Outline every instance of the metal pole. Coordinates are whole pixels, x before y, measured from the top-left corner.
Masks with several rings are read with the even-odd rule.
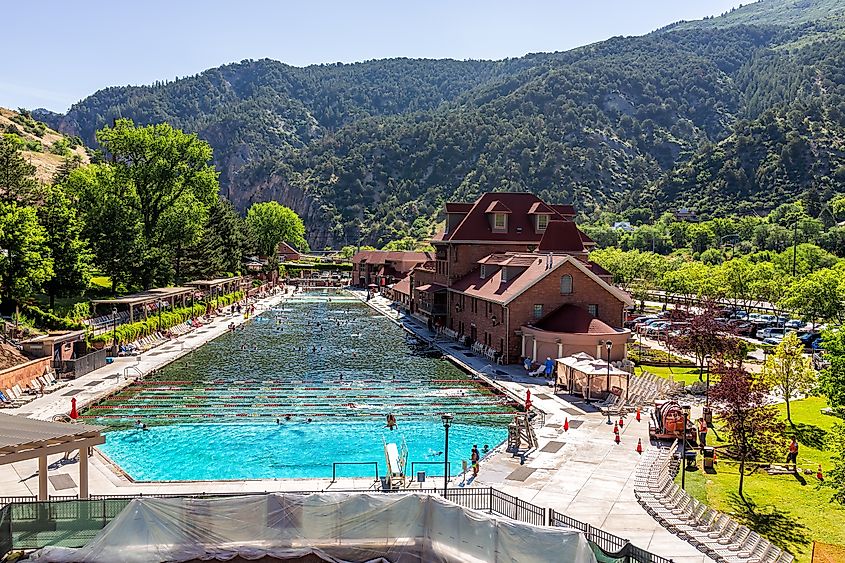
[[[682,470],[682,489],[685,489],[685,481],[686,453],[686,439],[688,419],[687,409],[682,410],[684,414],[683,437],[683,444],[681,460]]]
[[[113,354],[116,355],[117,353],[116,329],[117,323],[117,311],[116,307],[112,310],[113,316]]]
[[[445,426],[444,464],[444,498],[447,493],[448,482],[449,478],[449,432],[450,424],[446,421]]]

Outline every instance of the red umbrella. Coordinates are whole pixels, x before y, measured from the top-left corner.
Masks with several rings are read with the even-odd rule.
[[[72,405],[71,410],[69,415],[71,419],[76,420],[79,416],[76,405],[77,400],[74,396],[71,400]]]

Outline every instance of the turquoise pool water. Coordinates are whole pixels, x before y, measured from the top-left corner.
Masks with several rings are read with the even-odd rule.
[[[444,435],[440,414],[448,411],[456,416],[450,432],[451,473],[458,474],[473,444],[495,446],[504,440],[514,407],[503,397],[476,382],[450,362],[432,356],[400,328],[345,293],[319,291],[295,298],[245,324],[244,329],[222,336],[83,414],[83,420],[112,427],[101,450],[134,479],[145,481],[332,477],[332,462],[378,462],[380,475],[384,475],[383,440],[407,444],[410,463],[432,475],[442,475]],[[337,477],[374,476],[373,466],[338,465]],[[400,426],[392,432],[383,427],[386,413],[394,413]],[[146,432],[131,427],[139,419],[150,427]]]

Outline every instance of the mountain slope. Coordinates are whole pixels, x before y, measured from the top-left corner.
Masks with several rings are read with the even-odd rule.
[[[224,192],[241,210],[256,201],[278,199],[305,217],[312,247],[363,242],[381,242],[404,235],[419,214],[434,219],[444,198],[469,198],[489,189],[530,190],[553,202],[570,201],[587,214],[603,206],[650,205],[659,210],[683,202],[709,214],[746,201],[749,208],[762,208],[802,194],[812,189],[842,190],[837,178],[842,75],[834,52],[841,48],[842,6],[834,0],[765,0],[712,19],[676,24],[642,37],[617,38],[561,53],[546,53],[499,61],[442,61],[399,59],[295,68],[268,59],[228,65],[186,79],[143,87],[107,88],[74,105],[66,115],[37,114],[61,130],[94,142],[94,131],[121,115],[142,123],[164,121],[200,135],[213,145]],[[789,116],[804,110],[815,116],[804,124]],[[775,120],[778,134],[755,136],[758,128],[768,129]]]

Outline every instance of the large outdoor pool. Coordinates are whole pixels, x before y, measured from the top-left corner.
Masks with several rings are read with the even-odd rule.
[[[351,462],[378,462],[380,475],[384,475],[384,441],[408,444],[408,473],[424,470],[430,475],[442,475],[444,435],[440,414],[448,411],[456,417],[448,435],[452,475],[461,472],[461,459],[468,459],[472,445],[495,447],[507,437],[507,427],[515,408],[505,398],[477,382],[447,360],[434,357],[396,325],[347,293],[325,290],[301,294],[256,317],[234,333],[227,333],[84,413],[85,421],[112,427],[101,450],[135,480],[146,481],[332,477],[333,463],[338,477],[375,475],[375,467]],[[395,414],[399,427],[393,432],[384,427],[387,413]],[[150,426],[145,432],[132,427],[138,419]]]

